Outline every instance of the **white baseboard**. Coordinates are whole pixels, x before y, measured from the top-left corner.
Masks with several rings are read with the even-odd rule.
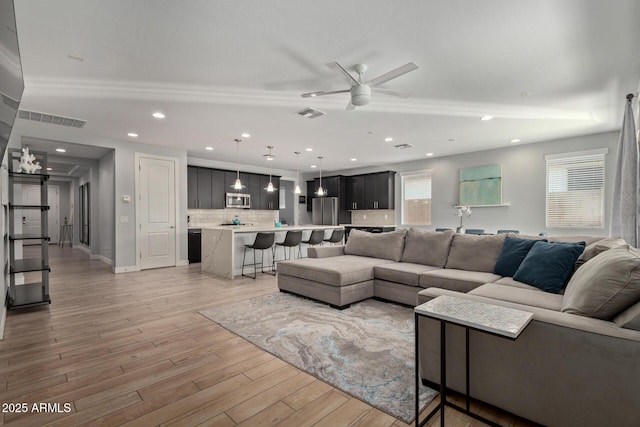
[[[109,265],[113,265],[113,260],[102,255],[91,255],[91,259],[94,259],[99,260]]]
[[[0,314],[0,340],[1,342],[4,338],[4,330],[6,322],[7,309],[6,305],[2,307],[2,311]]]
[[[75,246],[74,245],[73,249],[77,249],[86,253],[90,255],[91,257],[91,252],[89,248],[79,245]]]
[[[116,267],[112,267],[112,271],[115,273],[122,273],[129,272],[140,271],[140,268],[134,265],[132,266]]]
[[[187,260],[179,260],[176,262],[176,266],[185,266],[189,265],[189,261]]]

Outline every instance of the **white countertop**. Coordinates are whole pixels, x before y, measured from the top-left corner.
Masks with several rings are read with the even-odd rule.
[[[299,230],[328,229],[339,229],[344,228],[340,225],[336,226],[318,225],[301,225],[297,226],[289,225],[284,225],[281,227],[259,225],[253,226],[207,226],[197,227],[204,229],[229,230],[235,233],[246,233],[269,232],[284,232],[290,230],[295,231]]]
[[[394,224],[341,224],[342,226],[347,227],[394,227],[398,228],[398,225]]]

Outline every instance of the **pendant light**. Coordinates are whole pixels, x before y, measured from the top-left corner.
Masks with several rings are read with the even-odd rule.
[[[319,197],[325,196],[326,194],[322,187],[322,161],[323,157],[320,156],[318,157],[319,161],[320,174],[319,183],[319,187],[316,193]]]
[[[272,163],[270,165],[269,178],[269,182],[266,188],[267,193],[268,192],[274,192],[274,187],[272,181]],[[267,146],[268,150],[269,148],[269,153],[267,157],[267,160],[273,162],[272,149],[275,147],[271,146]]]
[[[233,140],[236,142],[237,148],[237,177],[234,184],[230,187],[237,191],[241,190],[246,187],[244,185],[243,186],[239,177],[239,144],[241,141],[241,139],[237,139]]]
[[[295,153],[297,157],[297,161],[296,178],[296,184],[294,192],[294,194],[301,194],[301,190],[299,184],[298,185],[299,175],[299,155],[302,153],[298,151],[295,152]]]

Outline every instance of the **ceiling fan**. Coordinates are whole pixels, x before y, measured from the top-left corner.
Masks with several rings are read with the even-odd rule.
[[[349,89],[333,91],[321,91],[305,93],[301,95],[303,98],[350,92],[351,97],[346,109],[351,110],[359,106],[366,106],[370,101],[372,92],[401,97],[405,98],[409,96],[409,93],[397,91],[376,87],[386,82],[401,76],[418,68],[417,64],[410,62],[368,81],[364,81],[363,75],[368,68],[366,64],[357,64],[353,66],[353,70],[357,75],[357,79],[342,66],[337,62],[332,62],[327,65],[341,75],[351,87]]]

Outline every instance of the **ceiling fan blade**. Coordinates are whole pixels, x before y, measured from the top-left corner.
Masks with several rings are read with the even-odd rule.
[[[350,92],[350,89],[344,89],[346,90],[328,91],[320,91],[302,94],[301,97],[305,98],[312,97],[322,96],[327,95],[341,93],[346,93]]]
[[[412,71],[418,68],[417,64],[410,62],[406,64],[388,72],[377,77],[367,82],[371,87],[377,86],[402,75]]]
[[[360,83],[343,67],[337,62],[332,62],[327,64],[328,67],[338,72],[345,80],[350,86],[357,85]]]
[[[392,90],[380,88],[372,88],[372,92],[379,93],[387,95],[395,96],[403,98],[407,98],[411,95],[408,92]]]

